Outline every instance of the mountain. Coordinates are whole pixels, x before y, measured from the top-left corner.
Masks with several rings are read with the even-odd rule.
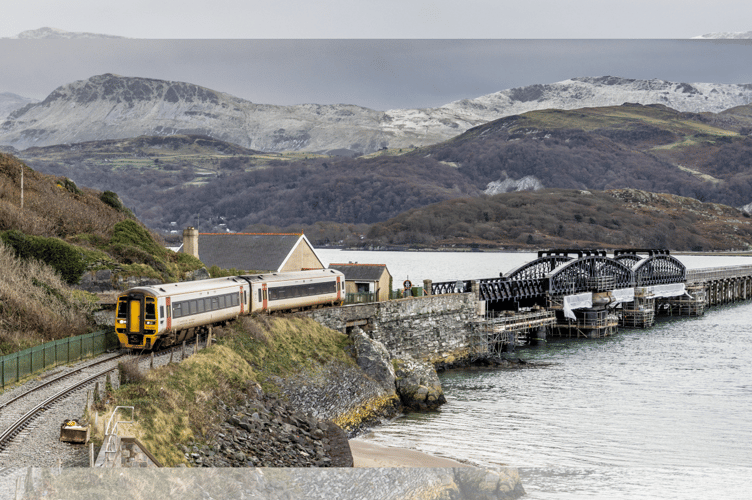
[[[197,214],[203,223],[241,231],[252,225],[263,224],[281,227],[327,221],[350,224],[369,224],[385,221],[407,210],[450,199],[485,196],[512,191],[558,188],[597,191],[627,188],[666,193],[739,207],[752,203],[752,105],[736,107],[720,113],[680,112],[661,105],[626,104],[618,106],[564,110],[540,110],[502,118],[473,128],[449,140],[427,147],[408,150],[388,150],[357,158],[331,157],[302,153],[259,153],[203,136],[144,137],[135,139],[31,148],[18,154],[35,169],[71,178],[76,182],[99,189],[116,191],[149,227],[164,230],[195,224]]]
[[[188,83],[128,77],[105,74],[61,86],[41,102],[30,104],[11,113],[0,127],[0,143],[22,150],[30,147],[142,136],[164,136],[176,134],[200,134],[255,150],[274,152],[286,151],[371,153],[386,148],[396,149],[430,145],[446,140],[478,125],[507,116],[543,109],[575,109],[588,107],[618,105],[627,102],[646,104],[663,104],[679,111],[696,112],[717,112],[752,102],[752,85],[668,82],[660,80],[637,80],[611,77],[577,78],[556,83],[515,88],[476,98],[457,101],[437,108],[391,110],[383,112],[353,105],[325,105],[309,104],[290,106],[258,104],[227,94]]]
[[[36,100],[18,95],[13,93],[5,92],[0,92],[0,120],[4,120],[12,111],[33,103],[37,102]]]
[[[109,38],[125,38],[118,36],[84,32],[71,32],[55,28],[47,27],[43,27],[38,29],[24,31],[11,38],[22,39],[86,39]]]
[[[745,32],[716,32],[693,37],[695,39],[752,39],[752,31]]]

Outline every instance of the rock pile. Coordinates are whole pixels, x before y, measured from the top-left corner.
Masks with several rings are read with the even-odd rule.
[[[414,411],[435,410],[446,401],[437,373],[431,364],[408,357],[393,360],[395,366],[396,390],[404,407]]]
[[[267,395],[260,395],[258,399],[250,400],[239,406],[222,408],[223,422],[210,432],[206,444],[192,443],[181,448],[192,467],[352,467],[353,459],[345,433],[334,422],[317,419],[310,414],[304,414]]]

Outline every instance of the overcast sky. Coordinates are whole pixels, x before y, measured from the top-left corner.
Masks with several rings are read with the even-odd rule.
[[[537,38],[689,38],[711,32],[742,32],[752,30],[752,3],[748,0],[385,0],[41,0],[2,0],[2,14],[0,18],[0,37],[10,37],[24,31],[47,26],[74,32],[90,32],[139,38],[426,38]]]
[[[607,0],[375,0],[259,1],[251,0],[130,0],[117,2],[97,0],[1,0],[0,38],[47,26],[74,32],[89,32],[131,37],[125,40],[26,40],[0,39],[0,90],[41,100],[60,85],[105,73],[189,82],[264,104],[345,103],[380,109],[431,107],[519,86],[554,82],[581,76],[614,76],[687,82],[752,83],[752,41],[702,41],[689,38],[711,32],[752,31],[752,0],[633,0],[616,2]]]

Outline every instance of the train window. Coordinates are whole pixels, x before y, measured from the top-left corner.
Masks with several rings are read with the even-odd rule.
[[[233,293],[232,295],[231,293],[232,306],[238,306],[239,304],[239,294]]]
[[[262,302],[262,291],[260,288],[258,291],[258,302]]]
[[[196,301],[196,305],[197,307],[195,312],[198,313],[203,313],[205,310],[205,304],[203,299],[199,299]]]
[[[127,318],[128,300],[124,297],[119,299],[117,311],[118,318],[122,318],[123,319]]]
[[[145,319],[150,320],[156,320],[156,305],[154,299],[147,297],[145,305]]]
[[[173,317],[176,318],[183,316],[182,307],[183,303],[177,303],[173,305]]]
[[[197,311],[197,307],[196,300],[192,300],[188,302],[188,314],[195,314]]]
[[[164,310],[164,306],[159,306],[159,314],[160,318],[164,318],[165,311]]]

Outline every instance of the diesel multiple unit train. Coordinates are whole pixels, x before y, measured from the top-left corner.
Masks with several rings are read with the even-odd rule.
[[[122,347],[143,350],[150,350],[175,344],[191,338],[205,328],[235,319],[242,315],[278,311],[289,311],[325,305],[338,305],[343,302],[345,281],[343,273],[333,270],[325,269],[295,272],[237,276],[132,288],[120,295],[117,302],[115,325],[117,336]]]

